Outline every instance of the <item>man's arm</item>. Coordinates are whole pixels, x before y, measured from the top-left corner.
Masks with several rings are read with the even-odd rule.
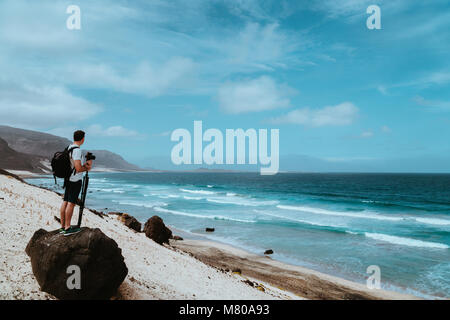
[[[86,164],[82,166],[81,164],[81,160],[74,160],[74,164],[76,172],[79,173],[89,171],[91,170],[91,166],[87,163]]]

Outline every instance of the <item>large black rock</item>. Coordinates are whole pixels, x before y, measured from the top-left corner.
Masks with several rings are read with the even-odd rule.
[[[64,236],[56,231],[48,232],[42,229],[35,232],[25,250],[31,260],[33,273],[39,283],[41,290],[51,294],[60,299],[108,299],[114,295],[128,273],[121,250],[113,239],[109,238],[99,229],[92,229],[84,227],[79,233],[68,236]],[[79,266],[81,288],[68,289],[67,280],[75,273],[69,266]]]
[[[150,238],[159,244],[168,243],[169,243],[169,240],[172,236],[172,231],[166,227],[162,219],[158,216],[153,216],[145,223],[144,228],[144,232],[146,236]]]

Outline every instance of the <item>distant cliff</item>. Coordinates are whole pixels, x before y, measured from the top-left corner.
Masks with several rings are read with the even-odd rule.
[[[0,168],[14,170],[20,170],[29,171],[37,173],[48,173],[51,171],[50,162],[55,152],[64,150],[71,142],[67,139],[46,133],[4,126],[0,126]],[[96,171],[106,170],[123,171],[137,171],[144,170],[139,167],[129,163],[119,155],[109,151],[103,150],[89,150],[96,155],[95,167]]]
[[[40,162],[45,160],[37,156],[31,155],[18,152],[9,147],[7,142],[0,138],[0,168],[13,170],[17,170],[35,172],[44,173],[45,166]]]

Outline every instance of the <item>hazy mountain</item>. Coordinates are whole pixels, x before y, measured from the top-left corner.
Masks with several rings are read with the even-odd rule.
[[[96,168],[117,168],[121,170],[132,171],[139,171],[143,170],[143,169],[133,164],[131,164],[126,161],[119,155],[109,151],[105,150],[90,150],[89,152],[93,153],[96,156],[95,165]]]
[[[44,173],[47,168],[40,162],[44,160],[38,156],[35,156],[18,152],[10,148],[7,142],[0,138],[0,168],[14,170],[20,170],[33,172],[40,173]]]
[[[49,134],[35,131],[16,128],[5,126],[0,126],[0,136],[2,143],[0,141],[0,152],[1,156],[0,168],[15,170],[23,170],[35,172],[48,172],[50,161],[55,152],[64,150],[71,142],[67,139]],[[109,169],[121,171],[135,171],[144,170],[139,167],[129,163],[119,155],[109,151],[103,150],[90,150],[96,155],[95,170]]]
[[[8,144],[10,148],[18,152],[40,156],[47,158],[51,158],[55,152],[62,150],[72,142],[64,138],[45,133],[34,131],[21,129],[5,126],[0,126],[0,138],[4,139]]]

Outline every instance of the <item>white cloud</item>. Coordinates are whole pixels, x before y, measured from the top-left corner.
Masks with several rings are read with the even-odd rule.
[[[346,17],[351,22],[360,22],[360,17],[362,16],[367,17],[366,10],[369,5],[375,4],[381,7],[382,13],[395,14],[407,7],[412,5],[413,1],[415,6],[423,4],[417,0],[380,0],[376,1],[372,0],[330,0],[326,1],[322,0],[314,0],[312,1],[308,1],[309,5],[312,10],[323,12],[330,18],[337,18]]]
[[[374,133],[371,131],[365,131],[361,133],[361,138],[368,138],[373,137]]]
[[[387,134],[392,132],[392,129],[389,127],[385,125],[381,127],[381,130],[382,132]]]
[[[446,111],[450,110],[450,101],[434,100],[428,100],[420,96],[417,96],[413,99],[418,105],[423,106],[429,108],[436,111]]]
[[[413,38],[426,37],[430,35],[434,37],[439,37],[442,35],[447,39],[449,35],[441,30],[448,30],[450,22],[450,12],[441,11],[437,14],[433,15],[432,20],[428,15],[420,16],[407,17],[411,20],[405,22],[409,23],[408,24],[408,28],[401,28],[397,35],[401,38]]]
[[[94,124],[86,128],[86,133],[93,136],[108,137],[138,137],[139,133],[136,131],[127,129],[121,126],[113,126],[106,128],[98,124]]]
[[[294,35],[286,31],[282,31],[277,23],[273,23],[265,25],[261,25],[257,23],[247,23],[245,27],[236,34],[233,34],[224,41],[217,42],[212,45],[217,47],[228,64],[239,66],[243,70],[248,69],[249,71],[258,70],[272,71],[276,68],[285,68],[289,65],[298,65],[302,64],[298,56],[293,53],[309,44],[301,32]]]
[[[20,85],[13,83],[0,82],[0,118],[2,123],[17,126],[31,128],[43,128],[58,125],[69,122],[74,122],[87,119],[101,112],[101,107],[84,99],[73,95],[63,87],[47,86],[40,87],[28,85]]]
[[[154,97],[162,94],[171,89],[175,89],[185,86],[185,83],[191,75],[194,69],[194,63],[190,59],[179,57],[170,59],[161,65],[155,66],[145,62],[141,63],[132,71],[127,74],[122,74],[108,65],[103,64],[95,65],[74,65],[69,67],[67,75],[72,75],[65,78],[78,84],[101,88],[111,88],[120,92],[143,94],[150,97]]]
[[[154,97],[166,94],[190,93],[214,94],[224,79],[233,74],[265,71],[270,72],[280,69],[290,69],[312,64],[302,61],[300,52],[306,48],[310,49],[311,38],[305,31],[285,29],[273,20],[244,19],[241,15],[238,23],[217,24],[217,17],[211,15],[211,8],[216,5],[209,0],[195,1],[159,1],[129,3],[125,1],[108,0],[96,2],[86,2],[81,5],[82,31],[68,31],[65,26],[67,4],[48,0],[26,3],[22,1],[6,0],[0,2],[0,46],[5,62],[0,61],[0,68],[10,79],[38,83],[75,85],[79,88],[99,88]],[[264,14],[266,6],[258,1],[228,1],[221,1],[220,5],[233,12],[235,7],[241,12],[249,12],[250,16]],[[274,16],[272,5],[267,4],[268,16]],[[285,4],[276,4],[282,12]],[[27,61],[28,68],[23,68],[23,61]]]
[[[423,79],[423,82],[428,83],[435,84],[439,85],[444,84],[450,81],[450,72],[442,71],[438,72],[435,72],[431,74]]]
[[[273,3],[257,0],[226,0],[222,3],[229,8],[227,9],[233,14],[241,18],[245,19],[272,20],[276,20],[278,17],[287,16],[290,14],[291,8],[292,3],[277,1]]]
[[[166,137],[168,136],[173,132],[169,131],[166,131],[162,132],[153,134],[153,136],[158,137]]]
[[[383,95],[387,95],[388,93],[387,88],[385,86],[381,85],[380,84],[377,88],[378,91]]]
[[[67,138],[67,139],[71,140],[74,132],[77,130],[81,130],[85,131],[89,140],[96,138],[113,137],[139,138],[146,137],[142,134],[141,134],[134,130],[127,129],[120,125],[116,126],[104,127],[99,124],[94,124],[87,126],[75,126],[57,127],[46,131],[47,133]]]
[[[223,85],[219,88],[218,99],[221,107],[225,112],[235,114],[251,112],[255,112],[275,109],[279,108],[290,107],[290,101],[287,97],[295,91],[295,90],[285,85],[278,84],[271,78],[267,76],[262,76],[256,79],[240,81],[241,82],[230,82]]]
[[[380,85],[375,88],[384,95],[388,95],[389,93],[388,89],[410,87],[427,88],[431,86],[441,86],[445,85],[450,82],[450,72],[447,68],[439,71],[435,71],[424,75],[415,77],[414,80],[411,80],[397,83],[386,86]]]
[[[366,9],[369,5],[373,3],[373,0],[344,0],[322,1],[318,1],[316,0],[311,2],[311,8],[314,10],[325,12],[328,16],[334,18],[342,16],[362,15],[366,13]]]
[[[357,117],[359,110],[352,102],[345,102],[334,106],[327,106],[321,109],[315,109],[305,108],[293,110],[286,114],[271,120],[272,123],[279,124],[283,124],[283,123],[304,125],[313,127],[330,126],[342,126],[351,124]]]

